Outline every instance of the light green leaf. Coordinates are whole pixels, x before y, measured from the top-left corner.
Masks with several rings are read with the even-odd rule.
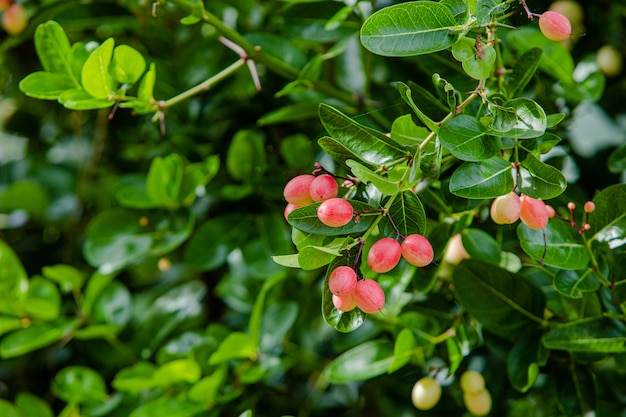
[[[75,77],[72,69],[71,60],[72,55],[69,41],[61,26],[56,21],[48,21],[37,26],[34,37],[35,48],[40,61],[45,71],[51,73],[55,74],[70,81],[73,87],[79,87],[79,80]]]
[[[83,273],[71,265],[59,264],[55,265],[42,267],[42,273],[45,277],[58,283],[63,292],[67,293],[81,288],[85,281],[85,277]]]
[[[109,67],[111,63],[114,46],[114,40],[109,38],[91,53],[82,69],[81,80],[83,87],[88,94],[95,98],[108,100],[112,99],[114,91],[109,71]]]
[[[379,55],[388,56],[408,56],[431,53],[449,48],[456,42],[460,34],[460,30],[450,8],[437,2],[415,1],[385,7],[371,15],[364,23],[361,30],[361,41],[365,48]]]
[[[195,383],[200,380],[202,372],[200,365],[195,361],[191,359],[178,359],[165,363],[156,369],[153,375],[153,380],[156,386],[166,387],[180,382]]]
[[[383,374],[387,372],[394,359],[393,344],[387,340],[372,340],[363,343],[345,352],[330,363],[325,369],[325,373],[329,382],[337,384],[341,384],[350,382],[367,380]]]
[[[209,364],[212,365],[220,364],[235,359],[253,359],[256,357],[257,353],[258,340],[256,340],[244,333],[238,332],[233,332],[220,344],[216,352],[212,354],[209,360]]]
[[[360,180],[365,183],[371,182],[382,193],[389,196],[397,194],[399,190],[399,184],[388,179],[372,171],[365,166],[354,160],[347,160],[346,165],[351,168],[353,174]]]
[[[57,100],[61,94],[67,90],[74,89],[75,86],[71,79],[63,75],[55,73],[39,71],[30,74],[20,81],[19,86],[20,90],[30,97],[45,100]]]
[[[108,398],[105,381],[99,373],[90,368],[82,366],[70,366],[63,369],[57,373],[52,383],[52,390],[55,396],[66,402],[82,404],[92,404],[103,403]]]
[[[114,100],[96,98],[92,97],[89,93],[83,90],[75,89],[69,89],[71,90],[66,90],[59,95],[58,100],[63,106],[71,110],[90,110],[110,107],[114,104]]]
[[[146,67],[146,61],[140,52],[128,45],[120,45],[114,48],[111,66],[111,73],[115,81],[124,84],[132,85],[138,80],[144,72]]]
[[[47,346],[54,343],[64,337],[69,332],[76,328],[76,323],[72,322],[61,322],[63,323],[53,324],[42,323],[34,324],[27,328],[15,331],[4,337],[0,342],[0,356],[5,359],[16,357]]]

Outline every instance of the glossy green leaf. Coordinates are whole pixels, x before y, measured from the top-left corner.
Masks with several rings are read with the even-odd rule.
[[[511,73],[508,78],[506,83],[507,91],[509,97],[516,97],[522,94],[524,90],[535,74],[539,67],[541,58],[543,54],[542,48],[530,48],[519,57],[514,65]]]
[[[388,179],[372,171],[365,166],[354,160],[347,160],[346,165],[351,168],[353,175],[363,182],[368,183],[370,182],[384,194],[389,196],[397,194],[399,190],[399,184]]]
[[[189,359],[178,359],[165,363],[156,369],[153,375],[153,381],[157,386],[166,387],[181,382],[194,383],[200,380],[202,371],[200,366],[196,361]]]
[[[12,332],[0,340],[0,356],[5,359],[17,357],[52,344],[64,337],[76,327],[76,323],[70,322],[63,322],[54,324],[40,323],[34,324],[29,327]]]
[[[593,198],[596,208],[590,215],[589,221],[590,229],[587,233],[591,235],[593,240],[607,243],[611,249],[617,248],[623,246],[626,242],[626,184],[616,184],[606,188],[600,192]]]
[[[502,2],[498,0],[477,0],[476,5],[476,15],[477,21],[480,26],[484,26],[488,25],[491,21],[502,15],[510,6],[510,4],[506,2]]]
[[[55,264],[57,265],[46,266],[42,268],[42,274],[47,278],[57,283],[63,292],[67,293],[82,288],[85,281],[85,275],[76,268],[70,265],[62,264]]]
[[[359,156],[352,152],[345,146],[338,141],[332,138],[328,137],[322,137],[317,141],[323,151],[329,155],[335,161],[340,164],[345,165],[347,160],[360,160]],[[377,164],[367,164],[365,165],[375,168]]]
[[[31,393],[22,392],[17,395],[15,400],[15,404],[20,416],[23,417],[53,417],[54,415],[49,404],[41,398]],[[11,415],[2,413],[2,415],[7,417]]]
[[[58,102],[68,109],[75,110],[89,110],[112,107],[114,103],[114,100],[110,100],[106,98],[94,98],[87,91],[76,89],[69,89],[71,90],[66,90],[59,95]]]
[[[460,102],[460,98],[459,93],[452,83],[448,82],[446,79],[442,78],[440,74],[436,73],[432,75],[432,81],[435,88],[437,94],[447,105],[447,110],[452,113]]]
[[[397,83],[398,90],[400,95],[403,99],[411,108],[420,120],[430,131],[435,132],[439,131],[439,125],[436,123],[418,107],[413,98],[413,93],[410,87],[402,82]]]
[[[480,229],[473,228],[469,228],[462,231],[462,240],[463,246],[469,254],[471,258],[487,262],[493,264],[498,265],[500,261],[502,249],[496,240],[488,233]]]
[[[56,21],[48,21],[37,26],[34,37],[35,48],[39,59],[45,71],[56,74],[61,77],[66,78],[72,83],[72,87],[79,87],[79,81],[74,75],[71,63],[71,49],[69,41],[62,27]]]
[[[600,282],[595,272],[591,269],[579,271],[567,270],[559,270],[554,277],[554,287],[559,293],[567,297],[576,298],[582,298],[584,293],[598,290],[600,287]]]
[[[301,249],[300,250],[297,258],[299,267],[304,270],[313,270],[329,264],[334,259],[338,256],[340,256],[340,250],[332,248],[313,246],[308,246]]]
[[[240,130],[235,134],[229,147],[226,159],[226,168],[233,179],[247,183],[255,183],[263,174],[267,168],[267,160],[263,138],[258,132],[250,130]]]
[[[414,350],[417,345],[414,333],[409,328],[403,328],[396,337],[394,345],[394,359],[389,367],[388,372],[391,373],[401,368],[410,362],[415,354]]]
[[[291,225],[306,233],[310,233],[329,236],[336,236],[357,234],[365,232],[371,225],[374,221],[378,213],[365,213],[360,215],[357,222],[357,216],[344,226],[338,227],[327,226],[320,221],[317,216],[317,209],[322,203],[311,204],[294,210],[288,216],[288,220]],[[356,200],[348,200],[353,207],[355,214],[360,212],[371,211],[373,208],[367,204]]]
[[[478,162],[466,162],[456,169],[452,175],[450,181],[450,192],[461,197],[476,199],[493,198],[506,194],[512,190],[514,186],[514,181],[512,173],[512,164],[498,157],[494,157]]]
[[[0,239],[0,311],[11,314],[22,314],[14,309],[15,301],[24,299],[28,290],[28,277],[22,264],[13,250],[9,245]]]
[[[462,66],[466,73],[471,77],[478,80],[483,80],[489,78],[493,72],[496,60],[496,52],[494,47],[490,45],[483,47],[483,56],[479,58],[476,53],[462,62]]]
[[[24,309],[27,314],[36,319],[49,320],[54,320],[59,316],[61,308],[61,296],[57,286],[53,283],[41,277],[32,277],[29,283],[28,292],[24,305]]]
[[[541,343],[540,337],[527,337],[519,339],[514,345],[513,348],[507,357],[507,373],[512,384],[519,392],[527,392],[535,383],[539,375],[540,366],[545,365],[547,358],[547,351]]]
[[[563,326],[554,328],[544,335],[543,343],[548,349],[565,350],[575,352],[584,352],[615,353],[626,352],[626,338],[622,329],[609,320],[595,320],[595,321]]]
[[[393,123],[390,136],[395,141],[402,145],[408,146],[421,144],[430,133],[430,131],[420,126],[418,126],[414,123],[410,114],[409,114],[398,117]]]
[[[158,396],[154,399],[141,405],[133,410],[129,415],[129,417],[190,417],[195,416],[199,413],[204,410],[206,406],[203,404],[198,404],[188,399],[184,396],[172,397],[168,395],[161,395],[163,396]]]
[[[488,329],[506,337],[512,337],[519,338],[521,334],[528,333],[539,327],[542,322],[546,300],[544,295],[540,289],[520,275],[514,274],[490,264],[471,259],[462,261],[457,267],[452,277],[456,296],[465,309]]]
[[[447,121],[441,126],[438,132],[438,136],[442,146],[450,151],[453,155],[462,160],[467,161],[481,161],[496,156],[500,150],[500,140],[492,136],[482,128],[475,117],[462,114]]]
[[[117,281],[114,281],[105,287],[102,292],[93,304],[92,315],[93,320],[99,322],[113,324],[121,327],[126,325],[130,321],[132,314],[132,297],[129,290],[121,283]]]
[[[258,341],[253,339],[247,334],[239,332],[233,332],[220,344],[216,352],[212,354],[209,360],[209,364],[212,365],[220,364],[235,359],[254,359],[257,354],[257,349]]]
[[[329,134],[332,138],[341,144],[357,157],[353,159],[376,166],[388,164],[398,159],[409,156],[407,152],[391,144],[391,140],[381,132],[376,131],[359,124],[344,114],[330,106],[322,103],[319,107],[319,116],[322,123]]]
[[[542,107],[534,101],[525,97],[519,97],[507,101],[499,105],[492,105],[491,110],[495,116],[488,127],[489,134],[501,137],[512,137],[522,139],[534,138],[543,135],[547,126],[547,117]]]
[[[218,394],[226,379],[228,372],[228,364],[224,364],[219,366],[209,375],[200,380],[190,388],[188,394],[190,399],[198,403],[202,403],[211,407],[216,401]]]
[[[322,315],[325,322],[329,325],[333,327],[338,331],[344,333],[349,333],[354,331],[360,327],[364,322],[366,314],[357,308],[347,312],[343,312],[334,307],[332,300],[332,294],[328,286],[328,279],[331,272],[339,266],[345,265],[349,265],[354,262],[354,256],[345,256],[343,257],[334,259],[327,269],[322,286]]]
[[[101,403],[105,401],[108,396],[104,379],[99,373],[92,369],[82,366],[70,366],[64,368],[57,373],[52,383],[52,390],[55,396],[66,402],[71,402],[81,404]]]
[[[83,87],[88,94],[95,98],[102,99],[111,99],[114,93],[109,69],[112,59],[115,40],[109,38],[93,51],[83,67],[81,75],[81,82]]]
[[[463,62],[476,55],[476,50],[475,46],[476,40],[468,37],[463,37],[456,43],[452,46],[451,50],[453,57],[458,61]]]
[[[590,260],[589,254],[577,235],[578,233],[567,223],[553,218],[544,229],[540,230],[531,229],[522,223],[520,223],[517,229],[517,233],[522,249],[530,256],[537,261],[542,260],[544,264],[570,270],[578,270],[586,267]]]
[[[411,234],[425,234],[427,221],[424,207],[417,194],[409,190],[406,190],[395,197],[388,211],[389,215],[394,221],[395,229],[387,217],[383,218],[380,223],[381,233],[385,236],[396,237],[396,228],[402,236],[406,237]]]
[[[330,363],[325,369],[325,373],[329,382],[339,384],[370,379],[386,373],[394,359],[393,346],[388,340],[372,340],[363,343],[345,352]]]
[[[563,174],[557,168],[542,162],[530,153],[521,164],[517,183],[520,192],[534,198],[543,199],[550,199],[558,196],[564,192],[567,186],[567,181]]]
[[[114,80],[120,83],[131,85],[137,82],[146,69],[146,61],[140,52],[128,45],[120,45],[114,48],[111,64],[111,74]]]
[[[434,2],[415,1],[386,7],[372,14],[364,23],[361,30],[361,43],[369,50],[379,55],[388,56],[409,56],[430,53],[446,49],[454,44],[458,38],[460,31],[451,10],[444,5]]]
[[[19,86],[20,90],[30,97],[46,100],[57,100],[61,94],[67,90],[75,88],[75,86],[71,79],[65,76],[56,73],[39,71],[41,72],[35,72],[28,75],[20,81]]]
[[[0,316],[0,336],[15,330],[22,328],[24,324],[21,317],[14,317]]]

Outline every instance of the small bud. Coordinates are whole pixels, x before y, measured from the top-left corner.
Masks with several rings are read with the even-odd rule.
[[[556,216],[556,212],[554,208],[552,206],[548,205],[546,205],[546,210],[548,213],[548,217],[550,218],[554,218]]]
[[[571,211],[575,210],[576,206],[577,205],[573,202],[569,202],[567,206],[570,211]]]
[[[592,213],[595,209],[596,208],[594,203],[591,201],[587,201],[584,205],[584,211],[587,213]]]

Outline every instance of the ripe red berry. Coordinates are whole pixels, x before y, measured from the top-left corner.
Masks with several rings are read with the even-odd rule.
[[[399,262],[401,255],[401,246],[395,239],[386,237],[387,238],[382,238],[373,244],[368,253],[367,260],[368,265],[371,270],[378,273],[382,273],[387,272],[394,268]]]
[[[521,204],[519,196],[514,191],[507,194],[496,198],[495,198],[491,205],[490,214],[493,221],[498,224],[511,224],[519,219],[521,208]]]
[[[338,193],[338,185],[334,177],[328,174],[323,174],[318,176],[311,182],[309,191],[312,199],[315,202],[323,201],[327,200],[331,198],[337,197]]]
[[[541,200],[532,198],[523,194],[520,197],[521,205],[520,218],[523,223],[530,228],[538,230],[543,229],[548,223],[549,217],[549,213],[544,202]]]
[[[2,18],[2,27],[8,34],[12,35],[16,35],[24,31],[28,23],[28,19],[25,8],[20,4],[13,4],[4,11]]]
[[[356,306],[356,300],[355,302],[354,291],[345,296],[332,295],[332,300],[334,307],[343,312],[347,312],[353,310]]]
[[[380,285],[375,280],[369,279],[365,279],[358,281],[354,293],[356,304],[362,311],[368,314],[375,314],[383,308],[385,301],[385,295]]]
[[[332,294],[339,296],[345,296],[353,292],[357,283],[357,276],[355,270],[348,266],[339,266],[332,271],[328,280],[328,285]]]
[[[541,31],[544,35],[547,38],[554,41],[561,41],[570,37],[572,30],[571,24],[567,17],[560,13],[553,11],[546,11],[539,17],[539,26]]]
[[[351,221],[354,214],[354,210],[351,204],[346,200],[339,198],[332,198],[325,201],[318,207],[317,214],[319,220],[327,226],[336,227],[340,227],[346,225]]]
[[[431,244],[428,239],[421,235],[417,234],[411,234],[404,239],[401,245],[401,250],[403,258],[412,265],[419,267],[425,266],[431,263],[434,257],[434,251]]]
[[[309,192],[310,186],[315,177],[309,174],[302,174],[293,178],[285,185],[283,193],[284,197],[287,202],[295,205],[301,207],[312,203],[313,201]]]
[[[290,203],[288,203],[285,207],[284,212],[284,216],[287,221],[288,219],[288,217],[289,213],[290,213],[297,208],[299,207],[294,204]]]

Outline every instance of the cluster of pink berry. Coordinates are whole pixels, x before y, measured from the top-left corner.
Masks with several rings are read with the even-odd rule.
[[[2,17],[2,27],[9,35],[16,35],[24,31],[28,23],[28,19],[26,10],[22,4],[16,3],[12,0],[0,0],[0,12],[3,12]]]
[[[523,194],[518,195],[513,191],[505,195],[495,198],[491,206],[490,212],[492,220],[498,224],[511,224],[515,222],[519,219],[528,227],[536,230],[543,229],[548,223],[549,218],[555,217],[555,210],[550,206],[545,204],[542,200],[533,198]]]
[[[352,219],[354,214],[354,210],[351,204],[347,200],[337,197],[339,188],[337,182],[333,176],[329,174],[324,173],[320,175],[303,174],[296,176],[289,181],[284,188],[283,195],[288,204],[285,208],[284,214],[286,219],[290,212],[297,208],[302,207],[317,202],[322,202],[317,211],[317,215],[320,221],[327,226],[336,227],[340,227],[349,223]]]

